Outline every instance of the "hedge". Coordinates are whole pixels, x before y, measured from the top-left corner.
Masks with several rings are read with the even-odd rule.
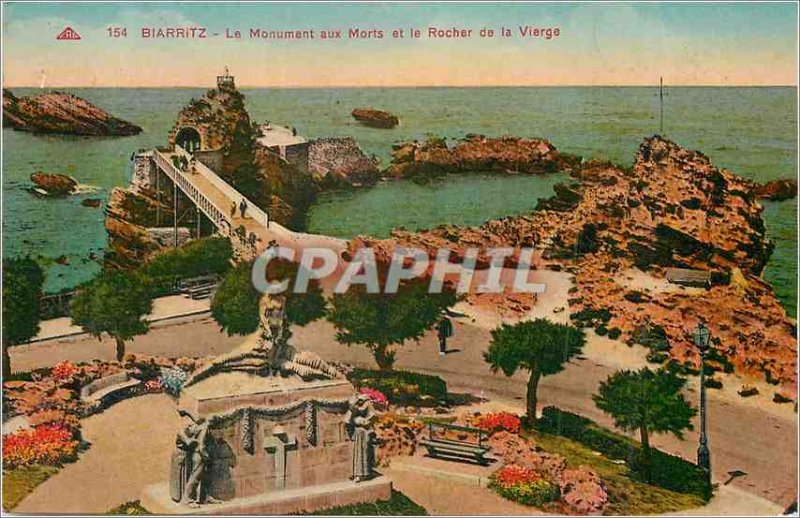
[[[347,377],[356,387],[368,387],[377,389],[386,395],[390,403],[401,405],[412,405],[433,406],[447,403],[447,390],[446,383],[441,377],[408,371],[394,370],[385,371],[355,368]]]
[[[537,421],[537,430],[543,432],[562,436],[579,442],[613,459],[626,460],[633,478],[673,491],[698,495],[706,500],[710,499],[712,490],[705,470],[679,457],[651,448],[649,465],[651,469],[648,474],[646,459],[640,443],[599,426],[589,419],[579,415],[548,406],[543,409],[543,417]]]
[[[231,261],[233,254],[230,242],[227,238],[215,237],[210,237],[190,241],[179,248],[170,250],[160,253],[154,257],[142,267],[142,272],[152,281],[155,292],[159,295],[164,295],[174,291],[174,284],[180,280],[209,275],[221,276],[231,268]]]

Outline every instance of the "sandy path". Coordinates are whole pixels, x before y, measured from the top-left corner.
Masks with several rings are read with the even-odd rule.
[[[728,471],[741,470],[749,474],[730,484],[785,506],[795,498],[797,479],[797,419],[790,405],[776,405],[770,401],[771,391],[746,400],[734,395],[739,381],[726,379],[724,391],[709,390],[709,434],[715,480],[726,480]],[[468,318],[455,320],[455,336],[448,342],[451,353],[444,357],[439,356],[436,336],[431,332],[418,343],[410,343],[399,349],[396,367],[437,373],[446,379],[451,389],[489,396],[521,405],[525,390],[525,374],[520,374],[509,379],[502,375],[492,375],[481,356],[490,341],[489,330]],[[544,378],[540,384],[540,405],[554,405],[590,417],[605,426],[613,426],[611,419],[596,408],[590,398],[602,380],[619,368],[637,368],[644,365],[645,348],[628,346],[591,334],[582,358],[574,361],[561,373]],[[242,342],[243,338],[226,336],[211,319],[207,318],[196,322],[154,328],[149,334],[134,340],[129,347],[130,351],[169,356],[198,356],[227,352]],[[60,342],[56,341],[12,348],[12,365],[19,369],[53,365],[63,359],[78,361],[94,358],[111,359],[114,347],[110,341],[99,342],[93,338]],[[335,340],[332,326],[325,321],[294,329],[293,343],[300,348],[316,352],[325,358],[373,367],[375,362],[364,347],[339,345]],[[697,431],[687,433],[684,442],[670,436],[656,436],[653,442],[660,448],[688,459],[696,458]],[[693,392],[688,395],[696,405],[697,377],[690,380]]]
[[[103,513],[124,502],[139,499],[144,486],[168,479],[170,459],[180,421],[171,398],[165,395],[148,395],[124,401],[82,421],[82,432],[85,439],[91,443],[91,447],[81,455],[77,462],[67,465],[57,474],[46,481],[20,503],[13,511],[21,513]]]

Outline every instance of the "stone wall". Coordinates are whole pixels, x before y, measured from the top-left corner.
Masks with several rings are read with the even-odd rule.
[[[302,143],[294,144],[285,146],[284,155],[285,160],[296,167],[303,173],[307,173],[309,169],[309,142],[304,142]]]
[[[147,235],[163,247],[174,247],[174,227],[151,227],[146,229]],[[181,246],[191,239],[191,232],[189,228],[183,227],[178,227],[178,246]]]
[[[334,177],[350,183],[367,183],[375,180],[378,172],[378,160],[373,157],[367,157],[353,137],[332,137],[317,139],[309,143],[308,160],[308,168],[311,173],[322,180],[329,180]]]
[[[251,497],[277,491],[337,482],[347,481],[351,474],[354,443],[350,441],[346,431],[342,413],[330,412],[320,409],[316,413],[315,438],[310,441],[305,414],[307,410],[303,408],[279,418],[254,418],[252,424],[252,447],[246,449],[243,438],[249,431],[244,430],[246,419],[241,419],[223,428],[211,430],[209,495],[220,500]],[[275,432],[285,432],[283,439],[276,439]],[[276,447],[281,442],[286,446]],[[285,461],[279,457],[285,454]]]

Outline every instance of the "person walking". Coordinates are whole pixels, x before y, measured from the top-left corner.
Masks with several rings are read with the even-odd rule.
[[[439,321],[438,325],[439,353],[441,356],[445,356],[447,352],[447,339],[453,336],[453,326],[451,321],[448,317],[444,317]]]
[[[235,202],[231,202],[230,214],[231,218],[235,217],[236,212],[237,208]]]
[[[246,217],[247,204],[244,199],[242,199],[239,206],[240,212],[243,219]]]

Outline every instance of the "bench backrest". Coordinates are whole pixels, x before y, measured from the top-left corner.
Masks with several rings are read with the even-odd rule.
[[[470,445],[482,446],[482,444],[488,436],[487,432],[479,428],[454,425],[440,423],[428,422],[428,435],[430,440],[443,440]],[[459,433],[468,435],[466,440],[458,437],[454,438],[452,436]],[[441,437],[445,434],[450,435],[447,437]],[[436,431],[439,431],[439,436],[437,437]],[[467,438],[474,437],[472,441]]]

